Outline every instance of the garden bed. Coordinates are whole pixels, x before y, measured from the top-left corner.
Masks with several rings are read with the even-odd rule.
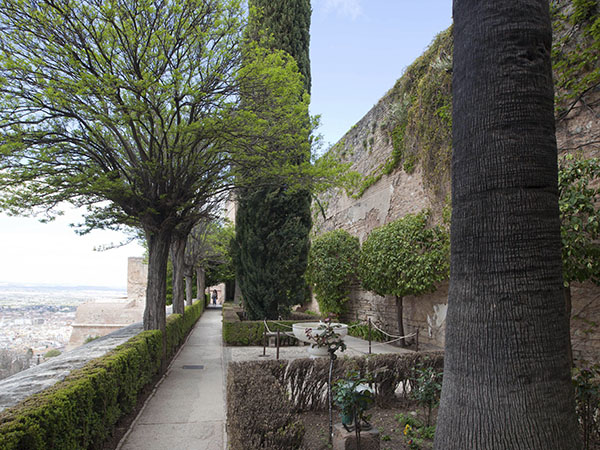
[[[380,450],[399,450],[432,449],[433,441],[429,438],[422,438],[422,442],[416,442],[418,438],[409,443],[411,438],[409,431],[405,436],[406,417],[421,423],[426,422],[426,413],[413,402],[400,400],[386,408],[375,407],[368,411],[371,415],[370,424],[380,432]],[[330,448],[328,444],[329,422],[328,411],[311,411],[298,414],[298,421],[303,424],[305,431],[301,449],[306,450],[325,450]],[[340,422],[338,411],[334,411],[334,424]],[[437,410],[432,413],[432,423],[434,424]],[[412,433],[420,429],[413,426]],[[433,432],[433,426],[428,431]]]
[[[229,364],[227,387],[227,413],[229,441],[232,449],[239,450],[264,448],[286,450],[303,448],[318,449],[315,445],[327,444],[328,421],[327,398],[327,376],[329,369],[329,360],[324,358],[286,361],[239,362]],[[439,371],[443,363],[443,357],[441,353],[415,354],[389,354],[355,358],[341,358],[336,361],[333,373],[333,381],[343,378],[350,370],[370,375],[374,392],[373,424],[377,427],[382,427],[382,436],[389,436],[390,441],[400,436],[397,431],[403,424],[394,422],[394,416],[402,411],[397,408],[398,401],[409,402],[406,393],[414,388],[417,379],[414,367],[425,365]],[[397,398],[395,392],[404,392]],[[335,421],[339,420],[337,411]]]

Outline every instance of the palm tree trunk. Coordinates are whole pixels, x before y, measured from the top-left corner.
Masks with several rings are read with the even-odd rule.
[[[454,0],[453,132],[451,266],[443,388],[435,440],[435,449],[535,450],[580,448],[568,358],[568,334],[562,278],[560,227],[558,211],[557,152],[554,131],[553,91],[550,60],[551,32],[548,0]]]

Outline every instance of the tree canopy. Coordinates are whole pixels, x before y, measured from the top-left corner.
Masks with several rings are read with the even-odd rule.
[[[307,274],[308,281],[314,286],[314,290],[321,313],[343,313],[344,305],[349,299],[351,283],[357,279],[356,274],[360,248],[360,244],[358,238],[351,235],[345,230],[335,230],[323,234],[313,239],[310,250]]]
[[[221,282],[229,281],[235,278],[231,252],[231,243],[235,235],[235,231],[233,225],[228,221],[223,222],[216,220],[205,220],[198,223],[193,229],[188,237],[186,249],[186,264],[204,269],[207,273],[206,280],[209,286]]]
[[[436,283],[447,279],[449,267],[449,239],[448,232],[440,226],[428,226],[428,212],[423,212],[416,215],[410,214],[372,231],[363,243],[360,255],[358,272],[363,287],[380,295],[394,295],[400,297],[408,295],[417,295],[434,290]]]
[[[293,59],[281,52],[240,45],[247,16],[239,0],[191,0],[175,1],[109,0],[102,2],[65,0],[28,2],[5,0],[0,11],[0,129],[0,207],[18,215],[40,210],[51,216],[65,202],[88,207],[82,232],[98,227],[120,228],[123,224],[143,228],[149,245],[149,274],[145,328],[164,328],[164,309],[166,264],[171,237],[177,226],[194,222],[204,214],[202,206],[233,186],[235,171],[243,169],[246,182],[252,183],[257,172],[268,173],[268,178],[289,181],[310,166],[285,168],[291,151],[310,152],[307,96],[303,96],[303,82]],[[238,100],[241,90],[249,93],[242,108]],[[279,153],[274,153],[272,143],[277,141]]]
[[[440,226],[428,226],[429,212],[422,212],[416,215],[410,214],[372,231],[363,243],[359,258],[358,273],[363,287],[382,296],[393,294],[396,298],[396,311],[399,336],[404,336],[403,311],[403,297],[407,295],[418,295],[435,290],[436,283],[447,279],[449,270],[449,233]],[[399,344],[404,345],[405,341],[401,339]]]
[[[274,183],[269,186],[249,185],[241,179],[247,185],[238,187],[237,196],[238,206],[236,220],[236,273],[242,293],[248,316],[253,319],[276,318],[287,313],[291,305],[304,302],[307,291],[304,275],[307,264],[311,223],[311,183],[292,190],[287,182]],[[310,86],[309,41],[310,1],[285,0],[274,2],[259,0],[250,0],[248,38],[259,47],[284,51],[295,60],[303,76],[304,92],[296,98],[301,104]],[[310,153],[302,150],[309,142],[306,134],[307,142],[287,152],[285,164],[300,169],[310,162]],[[281,150],[282,141],[272,141],[266,151],[277,155]],[[276,118],[269,125],[278,127],[285,124],[285,118]],[[241,100],[244,104],[253,92],[244,92]],[[260,184],[270,181],[266,178],[259,180]],[[310,123],[308,113],[304,122]]]

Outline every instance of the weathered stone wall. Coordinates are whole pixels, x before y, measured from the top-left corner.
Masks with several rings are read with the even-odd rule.
[[[589,282],[584,283],[573,283],[571,287],[572,299],[571,330],[573,354],[574,358],[583,360],[600,362],[600,289],[596,286]]]
[[[319,198],[326,217],[315,205],[315,231],[321,233],[335,229],[344,229],[356,236],[363,242],[371,230],[410,213],[415,213],[434,206],[424,189],[422,169],[418,167],[410,174],[399,167],[388,175],[383,175],[378,181],[367,188],[359,198],[350,197],[342,190],[331,191]],[[345,162],[352,162],[352,169],[363,174],[370,174],[387,161],[393,149],[388,133],[379,125],[387,121],[392,107],[393,99],[390,91],[338,143],[338,152]],[[405,333],[410,335],[419,329],[419,344],[431,348],[441,348],[444,344],[444,332],[447,291],[447,283],[443,283],[435,293],[416,298],[409,295],[403,299],[403,310]],[[346,315],[341,318],[347,322],[357,320],[365,321],[369,318],[388,333],[398,335],[396,300],[393,296],[382,297],[362,289],[357,285],[352,288]]]
[[[320,206],[314,205],[314,231],[318,234],[335,229],[344,229],[358,237],[362,243],[373,229],[408,214],[431,208],[437,221],[441,216],[440,198],[433,198],[425,186],[421,165],[409,174],[400,165],[388,174],[382,174],[380,179],[372,184],[356,199],[339,189],[330,191],[320,197]],[[352,162],[352,168],[367,177],[375,173],[388,161],[393,151],[393,142],[384,124],[390,121],[396,99],[392,89],[332,148],[343,162]],[[596,87],[593,91],[587,94],[584,101],[577,102],[569,113],[558,121],[556,134],[559,153],[571,152],[600,157],[600,88]],[[572,327],[572,338],[575,358],[600,360],[600,287],[589,284],[573,286],[572,297],[573,306]],[[411,334],[417,327],[420,331],[420,341],[430,347],[443,347],[448,286],[446,282],[434,293],[416,298],[408,297],[404,298],[404,316],[405,332]],[[343,319],[348,321],[372,319],[390,333],[396,334],[398,330],[396,319],[396,304],[392,297],[384,298],[362,290],[356,285],[352,290],[347,313]],[[449,193],[449,186],[444,186],[440,191]]]
[[[140,257],[129,257],[128,260],[127,287],[127,297],[130,299],[140,299],[145,303],[148,274],[148,265],[144,262],[144,258]]]
[[[87,339],[103,336],[127,326],[142,321],[145,307],[145,296],[148,274],[148,266],[141,257],[128,257],[127,287],[127,298],[87,302],[78,306],[74,323],[73,322],[71,336],[66,350],[71,350],[85,343]]]

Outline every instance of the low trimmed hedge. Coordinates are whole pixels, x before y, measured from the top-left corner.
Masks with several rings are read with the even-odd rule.
[[[83,449],[97,449],[111,435],[118,420],[133,410],[143,389],[154,381],[160,370],[162,351],[162,338],[159,329],[142,332],[103,356],[90,361],[80,369],[75,370],[62,381],[47,389],[0,413],[0,450]],[[205,309],[202,301],[193,305],[186,307],[184,318],[180,315],[171,315],[167,321],[167,354],[170,359]]]
[[[239,315],[243,313],[241,306],[224,303],[222,313],[223,320],[222,327],[223,340],[227,345],[234,346],[263,346],[264,321],[257,321],[241,320]],[[314,321],[319,319],[319,316],[313,318],[309,315],[305,314],[297,319],[290,320],[272,321],[267,321],[269,329],[272,331],[290,332],[292,324],[304,321]],[[297,345],[297,339],[282,334],[280,338],[280,346]]]

